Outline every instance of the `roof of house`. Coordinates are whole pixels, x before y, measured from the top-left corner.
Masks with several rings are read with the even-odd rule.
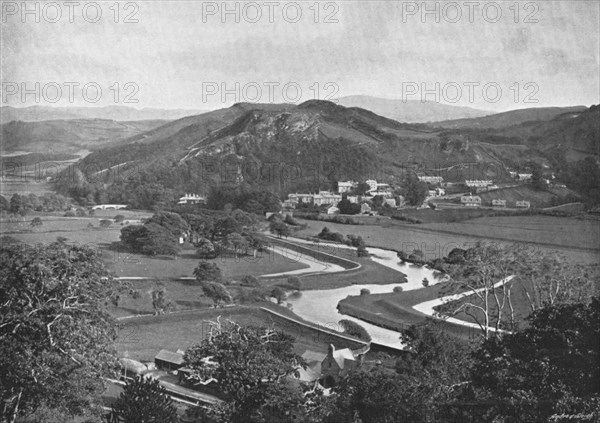
[[[306,350],[302,355],[302,358],[308,363],[315,361],[321,363],[327,354],[314,351],[310,350]]]
[[[178,365],[182,365],[184,363],[184,359],[182,354],[163,349],[155,356],[155,360],[159,360],[168,362],[173,363]]]
[[[318,380],[321,376],[321,362],[316,362],[304,368],[300,366],[297,370],[298,374],[298,380],[305,382],[312,382]]]
[[[333,357],[336,362],[340,368],[340,369],[344,369],[345,360],[348,360],[355,361],[355,359],[354,355],[350,349],[346,348],[342,349],[333,351]]]

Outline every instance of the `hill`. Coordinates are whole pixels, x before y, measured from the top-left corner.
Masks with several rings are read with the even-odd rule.
[[[200,110],[184,109],[167,109],[147,108],[137,109],[132,107],[124,106],[86,107],[62,107],[34,106],[18,108],[8,106],[4,106],[0,108],[0,123],[3,124],[12,121],[19,121],[34,122],[50,120],[85,119],[103,119],[121,121],[162,120],[172,120],[192,115],[196,115],[205,112]]]
[[[598,109],[591,108],[572,118],[511,127],[507,130],[444,129],[422,124],[401,123],[360,108],[348,108],[326,101],[312,100],[299,105],[255,104],[241,103],[228,108],[180,119],[107,146],[92,153],[79,164],[83,169],[92,164],[96,169],[111,169],[117,167],[131,177],[116,184],[87,185],[76,178],[76,188],[61,183],[60,189],[79,198],[94,195],[108,196],[114,202],[128,201],[134,191],[147,205],[167,193],[170,201],[179,194],[186,192],[206,193],[215,185],[269,191],[284,195],[293,191],[314,191],[331,188],[336,181],[349,179],[362,180],[371,178],[390,183],[401,183],[408,172],[442,175],[447,181],[462,181],[469,179],[511,180],[507,169],[532,162],[552,167],[555,163],[534,141],[535,134],[545,134],[543,140],[562,139],[570,145],[592,143],[593,126],[590,122]],[[588,123],[592,132],[581,130]]]
[[[442,120],[468,118],[473,118],[488,115],[489,111],[480,110],[467,107],[454,106],[433,102],[423,102],[415,100],[387,99],[360,95],[355,96],[349,96],[340,98],[338,104],[347,107],[359,107],[400,122],[417,123],[434,122]]]
[[[578,113],[588,109],[584,106],[575,106],[571,107],[557,107],[535,108],[529,108],[488,115],[480,117],[475,117],[451,120],[446,120],[432,123],[432,125],[439,127],[453,129],[466,128],[497,129],[522,124],[526,122],[539,121],[549,121],[562,114],[567,113]]]
[[[81,150],[89,150],[96,149],[109,142],[121,140],[166,124],[164,120],[136,121],[128,121],[118,122],[113,120],[99,119],[73,119],[71,120],[53,120],[38,122],[30,122],[14,121],[1,125],[1,154],[7,154],[18,152],[26,152],[51,154],[60,153],[74,153]]]

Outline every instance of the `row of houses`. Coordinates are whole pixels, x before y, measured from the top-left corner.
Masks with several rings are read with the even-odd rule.
[[[468,207],[477,207],[482,205],[482,200],[480,196],[467,195],[461,197],[461,204]],[[523,208],[527,209],[531,207],[531,202],[524,200],[520,200],[515,202],[515,208]],[[492,207],[507,207],[507,200],[501,199],[492,199]]]
[[[370,179],[365,181],[365,182],[369,187],[368,193],[373,196],[380,195],[385,197],[392,196],[391,189],[390,185],[386,183],[380,183],[374,179]],[[350,193],[358,187],[358,182],[354,181],[338,181],[338,194]]]

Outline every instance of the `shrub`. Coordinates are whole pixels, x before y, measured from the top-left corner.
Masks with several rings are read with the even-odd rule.
[[[343,328],[345,334],[349,335],[368,342],[371,341],[371,337],[364,327],[353,321],[344,319],[340,321],[340,324]]]
[[[116,223],[124,222],[123,221],[125,220],[125,216],[121,215],[117,215],[113,218]]]
[[[403,288],[401,286],[398,286],[394,287],[393,291],[394,293],[398,293],[403,292]]]
[[[364,245],[360,245],[357,249],[357,256],[360,257],[368,257],[369,255],[369,254],[365,246]]]
[[[294,276],[289,278],[288,277],[287,283],[292,287],[297,290],[300,290],[301,286],[301,282],[299,278]]]
[[[424,278],[422,282],[422,283],[424,287],[428,287],[429,285],[429,280],[426,278]]]
[[[207,239],[202,239],[196,244],[197,248],[197,254],[199,258],[204,259],[213,259],[217,257],[217,252],[214,246],[214,244]]]
[[[364,288],[360,290],[360,295],[363,296],[370,295],[371,293],[369,289]]]
[[[103,228],[107,228],[111,226],[112,222],[113,221],[106,219],[102,219],[104,220],[100,220],[99,225]]]
[[[247,275],[243,277],[241,281],[242,285],[246,286],[255,287],[259,287],[260,283],[259,279],[255,276],[251,275]]]
[[[77,208],[76,211],[76,216],[81,217],[83,217],[87,214],[86,213],[85,209],[81,208]]]
[[[273,298],[277,299],[279,305],[280,304],[286,299],[286,294],[284,290],[280,287],[276,286],[272,290],[270,294]]]
[[[64,217],[75,217],[75,213],[72,211],[67,211],[64,215]]]

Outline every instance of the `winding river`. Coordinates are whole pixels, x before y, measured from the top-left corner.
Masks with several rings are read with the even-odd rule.
[[[377,248],[367,247],[373,261],[407,275],[407,283],[382,285],[372,284],[364,284],[335,289],[302,291],[301,297],[290,296],[287,301],[292,304],[294,313],[306,320],[326,327],[333,330],[342,331],[338,321],[345,319],[358,323],[366,329],[376,343],[396,348],[402,348],[398,332],[373,325],[356,318],[339,313],[336,307],[340,301],[348,296],[359,295],[361,289],[366,288],[373,294],[392,293],[394,287],[401,286],[403,290],[412,290],[422,288],[422,281],[426,277],[432,285],[440,281],[436,271],[423,267],[400,263],[395,251]],[[347,248],[355,251],[355,248],[342,245],[323,243],[319,243],[319,246],[326,246],[334,248]],[[303,239],[289,238],[290,241],[306,244],[314,244]]]

